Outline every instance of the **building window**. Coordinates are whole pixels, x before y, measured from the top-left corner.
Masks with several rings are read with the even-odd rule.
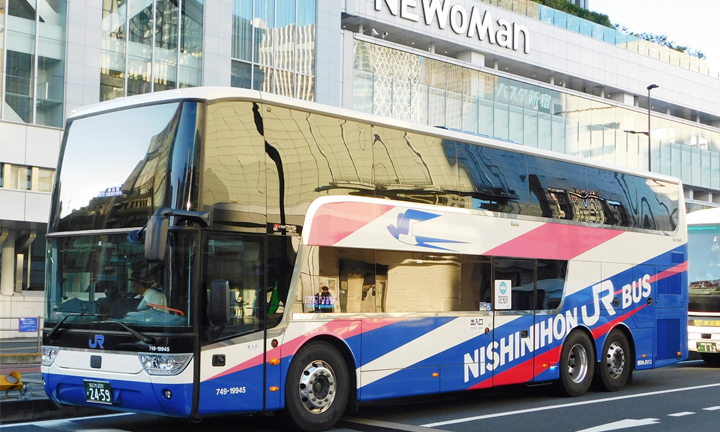
[[[183,0],[178,8],[178,2],[171,0],[156,0],[143,3],[144,8],[140,8],[135,0],[103,0],[103,37],[100,100],[103,101],[125,96],[178,88],[197,86],[201,84],[203,13],[203,0]]]
[[[316,0],[234,0],[232,50],[232,70],[231,85],[235,87],[249,88],[310,101],[314,100],[314,68],[316,9]]]
[[[2,120],[58,127],[62,127],[63,116],[64,74],[64,53],[66,10],[66,1],[43,2],[40,8],[36,10],[34,1],[9,0],[7,10],[5,67],[2,69],[5,73],[0,84],[0,90],[4,89],[4,103],[2,109]],[[0,21],[0,35],[4,24]],[[0,5],[0,15],[4,11]],[[2,50],[0,50],[0,63],[2,56]]]
[[[19,174],[18,169],[19,167],[15,165],[10,165],[9,168],[9,175],[7,179],[7,183],[5,187],[9,188],[10,189],[18,189],[18,178]]]
[[[40,168],[38,171],[38,185],[37,190],[40,192],[52,192],[52,187],[54,170]]]
[[[20,179],[19,183],[21,187],[27,190],[32,190],[32,168],[28,167],[21,171],[22,174],[24,170],[24,179]]]
[[[0,163],[0,187],[9,189],[32,190],[42,192],[51,192],[55,170],[44,168],[35,168],[31,167]],[[37,177],[34,181],[33,171],[37,170]]]

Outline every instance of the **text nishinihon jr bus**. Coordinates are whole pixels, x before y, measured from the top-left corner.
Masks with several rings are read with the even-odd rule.
[[[689,291],[688,318],[689,351],[698,352],[702,359],[708,363],[720,364],[720,208],[714,208],[697,211],[687,214]]]
[[[42,370],[47,394],[58,403],[197,419],[222,414],[279,411],[302,430],[325,430],[364,401],[485,388],[506,384],[552,382],[568,396],[584,395],[592,381],[610,392],[623,388],[633,371],[669,365],[687,357],[687,241],[682,184],[675,178],[634,171],[446,129],[427,127],[242,89],[192,88],[108,101],[76,112],[67,122],[54,191],[47,240],[46,312]]]

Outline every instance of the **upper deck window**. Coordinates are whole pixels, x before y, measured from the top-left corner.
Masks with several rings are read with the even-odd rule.
[[[184,152],[194,154],[194,132],[197,127],[197,103],[167,103],[104,113],[74,120],[68,126],[62,152],[51,222],[51,231],[70,231],[86,229],[101,229],[143,226],[152,212],[158,208],[170,205],[169,184],[176,176],[172,175],[173,163],[178,158],[172,158],[173,148],[182,148]],[[183,156],[182,164],[186,163],[189,157]],[[195,163],[192,156],[189,163]]]

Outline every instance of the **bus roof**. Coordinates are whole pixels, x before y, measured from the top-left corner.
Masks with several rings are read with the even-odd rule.
[[[720,208],[711,208],[709,209],[699,210],[687,214],[686,219],[687,225],[701,225],[720,224]]]
[[[525,154],[540,156],[551,159],[604,169],[611,171],[664,181],[675,184],[681,184],[680,179],[666,175],[637,170],[626,167],[531,147],[509,141],[438,127],[427,126],[388,118],[356,111],[262,92],[254,90],[231,87],[193,87],[150,93],[119,98],[82,107],[71,111],[68,121],[72,121],[82,117],[137,106],[176,101],[189,100],[216,102],[226,100],[241,100],[272,104],[289,108],[297,108],[310,112],[336,117],[349,118],[375,125],[380,125],[405,130],[412,130],[417,132],[450,140],[454,140],[502,149],[507,149]]]

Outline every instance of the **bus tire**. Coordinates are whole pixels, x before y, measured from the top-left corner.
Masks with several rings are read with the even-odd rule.
[[[317,341],[308,344],[299,350],[290,365],[287,376],[285,390],[285,405],[284,416],[296,427],[303,431],[310,432],[325,430],[334,426],[340,419],[345,411],[349,396],[349,375],[347,366],[343,357],[337,349],[327,342]]]
[[[702,360],[707,363],[713,365],[720,365],[720,354],[716,353],[699,353]]]
[[[555,384],[560,393],[572,397],[580,396],[586,393],[592,383],[594,372],[595,363],[593,345],[591,340],[585,332],[577,330],[571,333],[566,339],[561,352],[560,365],[560,378]]]
[[[611,392],[618,391],[625,386],[631,374],[632,364],[631,364],[629,344],[627,338],[623,332],[618,330],[612,330],[604,343],[601,360],[598,366],[599,367],[597,384],[600,389]]]

